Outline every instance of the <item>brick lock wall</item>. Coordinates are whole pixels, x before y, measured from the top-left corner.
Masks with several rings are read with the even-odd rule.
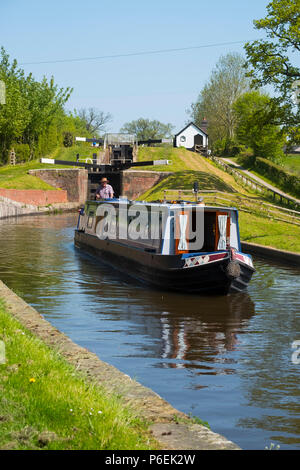
[[[84,169],[40,169],[38,170],[30,170],[29,173],[40,178],[41,179],[54,187],[64,189],[67,193],[67,202],[78,202],[81,204],[85,202],[87,197],[88,179],[88,171]]]
[[[151,188],[158,183],[165,177],[170,174],[166,172],[162,173],[153,171],[138,171],[128,170],[123,172],[123,188],[122,195],[126,196],[130,199],[135,199]]]
[[[25,204],[28,204],[38,206],[46,206],[50,204],[59,203],[64,203],[68,202],[67,191],[61,190],[24,190],[8,189],[0,188],[0,195],[11,200]]]

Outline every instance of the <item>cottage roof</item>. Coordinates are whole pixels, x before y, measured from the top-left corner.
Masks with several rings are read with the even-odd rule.
[[[193,125],[195,127],[201,132],[207,136],[208,136],[207,132],[202,129],[193,122],[188,123],[183,129],[181,129],[176,135],[175,133],[175,137],[176,137],[180,134],[190,126]]]

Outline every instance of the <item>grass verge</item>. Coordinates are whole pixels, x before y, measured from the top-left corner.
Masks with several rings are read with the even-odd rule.
[[[289,154],[285,156],[283,163],[284,168],[300,177],[300,155],[294,154]]]
[[[269,170],[266,166],[267,160],[257,158],[256,164],[252,156],[241,155],[237,157],[230,157],[231,160],[241,165],[244,169],[249,171],[269,184],[293,197],[299,198],[299,190],[297,190],[297,186],[294,182],[296,178],[300,176],[300,156],[296,155],[285,155],[280,165],[269,162]],[[276,179],[273,173],[274,165],[277,169],[275,173],[278,177]],[[278,171],[282,173],[285,177],[280,177]],[[266,163],[261,167],[260,161]]]
[[[0,167],[0,188],[11,189],[22,189],[57,190],[57,189],[35,176],[28,174],[28,171],[34,169],[44,169],[48,168],[52,169],[57,168],[64,168],[64,166],[59,165],[41,164],[39,159],[13,166],[7,165]],[[52,154],[47,156],[50,158],[55,158],[60,160],[75,161],[78,152],[81,158],[91,157],[93,153],[97,152],[97,150],[85,144],[79,143],[70,148],[60,147]],[[72,168],[70,165],[65,168]]]
[[[113,394],[109,395],[99,386],[88,381],[58,354],[27,330],[7,312],[4,302],[0,299],[0,339],[4,342],[6,350],[6,363],[0,365],[0,449],[48,449],[67,450],[72,449],[121,450],[156,449],[155,444],[147,430],[147,424],[137,417],[132,410],[122,404],[121,399]]]
[[[239,212],[239,218],[240,232],[241,240],[247,242],[293,252],[300,253],[300,227],[290,224],[274,220],[243,212]]]

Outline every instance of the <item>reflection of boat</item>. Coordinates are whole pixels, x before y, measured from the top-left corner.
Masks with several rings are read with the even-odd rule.
[[[224,353],[239,349],[239,336],[247,325],[249,319],[255,314],[254,305],[248,293],[238,293],[238,294],[225,297],[201,297],[201,304],[188,301],[185,296],[181,305],[178,295],[172,305],[164,298],[165,303],[164,307],[167,308],[160,317],[161,327],[161,340],[160,344],[161,350],[161,357],[166,360],[163,367],[203,369],[203,373],[216,374],[232,373],[232,364],[224,362],[223,367],[218,368],[214,365],[219,361],[224,361]],[[189,297],[193,300],[198,298],[194,296]],[[216,357],[212,364],[212,356]],[[147,317],[142,319],[147,323]]]
[[[194,203],[131,203],[126,200],[114,199],[115,200],[88,201],[80,214],[75,235],[75,245],[100,257],[103,261],[144,282],[165,289],[195,293],[208,293],[223,294],[245,290],[254,272],[251,256],[241,253],[238,222],[238,212],[235,208],[217,207],[204,207]]]

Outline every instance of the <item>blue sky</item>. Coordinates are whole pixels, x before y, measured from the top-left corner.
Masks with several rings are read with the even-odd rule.
[[[36,62],[122,54],[250,40],[262,37],[263,33],[253,29],[253,19],[264,18],[269,0],[159,0],[144,1],[96,0],[55,0],[49,1],[25,0],[0,0],[0,42],[12,58],[16,58],[20,64]],[[66,109],[95,107],[112,114],[114,119],[107,130],[116,133],[125,122],[142,117],[172,123],[178,131],[188,119],[186,111],[195,100],[220,56],[232,52],[243,52],[243,44],[236,44],[156,54],[95,60],[45,64],[22,65],[26,73],[32,72],[37,79],[54,76],[56,83],[63,87],[73,87],[74,91]]]

